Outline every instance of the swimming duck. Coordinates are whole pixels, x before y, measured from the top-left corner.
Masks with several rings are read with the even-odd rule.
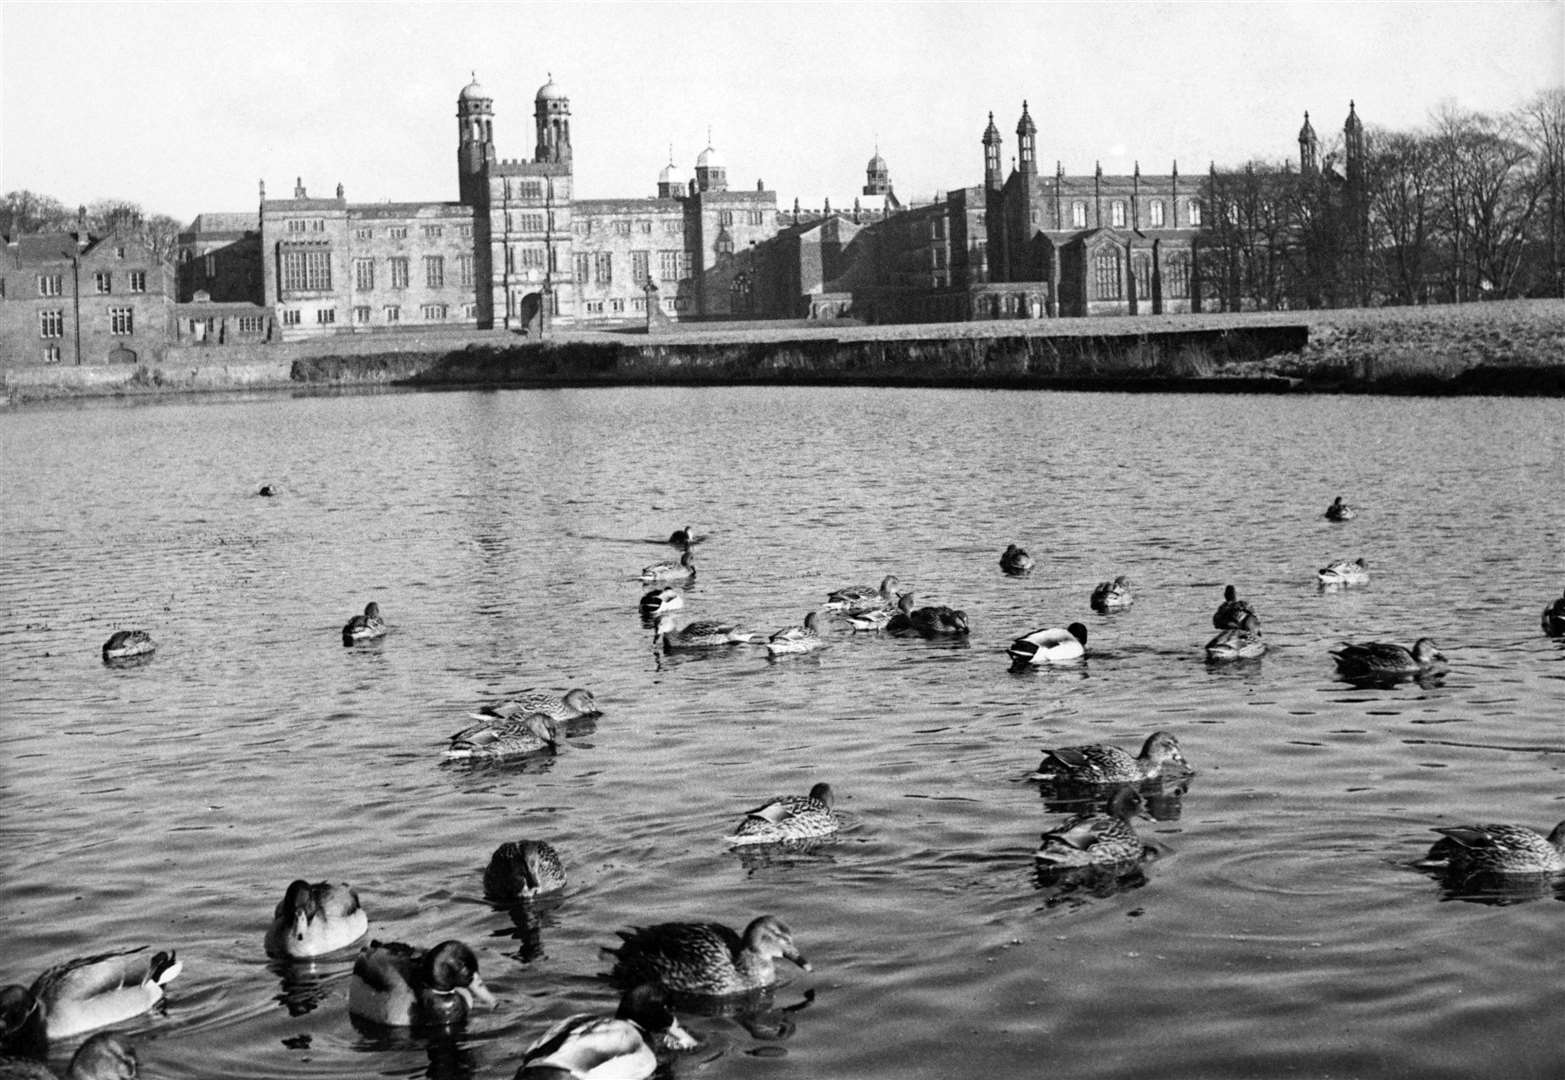
[[[493,900],[506,901],[531,898],[543,893],[559,891],[567,885],[565,870],[557,851],[547,842],[539,840],[506,841],[494,851],[483,877],[485,895]]]
[[[156,644],[148,633],[142,630],[122,630],[114,633],[105,643],[102,648],[103,661],[110,662],[149,656],[155,652]]]
[[[3,995],[7,1042],[13,1041],[15,1030],[25,1032],[41,1024],[43,1037],[52,1041],[133,1019],[155,1007],[165,996],[164,986],[177,976],[183,968],[172,949],[145,956],[145,947],[73,959],[43,971],[28,989],[6,987]]]
[[[532,689],[525,690],[512,697],[469,714],[472,719],[482,722],[498,720],[507,721],[530,714],[543,714],[561,723],[602,714],[590,690],[583,688],[573,688],[563,693]]]
[[[1425,868],[1444,869],[1459,875],[1479,873],[1518,874],[1541,873],[1557,873],[1565,871],[1565,821],[1560,821],[1547,836],[1527,826],[1512,824],[1483,824],[1433,829],[1444,836],[1417,865]]]
[[[1253,610],[1247,602],[1238,599],[1235,586],[1230,584],[1225,587],[1223,600],[1212,617],[1212,625],[1219,630],[1239,627],[1247,616],[1253,616]]]
[[[666,613],[659,617],[654,636],[654,646],[661,644],[664,649],[688,649],[721,647],[735,644],[758,643],[764,640],[734,624],[711,620],[696,621],[676,628],[674,614]]]
[[[1258,618],[1252,612],[1245,615],[1240,624],[1223,630],[1205,645],[1206,659],[1213,661],[1224,661],[1256,658],[1265,654],[1267,647],[1261,632]]]
[[[88,1038],[76,1051],[64,1076],[64,1080],[134,1080],[138,1076],[139,1062],[135,1050],[128,1040],[112,1032],[101,1032]],[[55,1073],[40,1061],[27,1058],[0,1057],[0,1077],[4,1080],[59,1080]]]
[[[276,490],[273,485],[265,484],[259,488],[258,495],[262,497],[272,497],[276,494]]]
[[[967,635],[970,631],[965,611],[941,605],[937,606],[915,607],[916,599],[912,591],[901,595],[896,610],[888,620],[884,628],[886,632],[896,635],[915,633],[922,635]]]
[[[1350,678],[1393,678],[1431,674],[1444,669],[1446,659],[1432,640],[1426,637],[1417,640],[1411,649],[1392,643],[1375,642],[1358,644],[1346,643],[1339,649],[1331,650],[1340,674]]]
[[[1048,628],[1037,630],[1013,641],[1006,651],[1017,665],[1069,662],[1084,657],[1088,631],[1083,624],[1076,622],[1065,628]]]
[[[1343,522],[1351,520],[1356,516],[1356,510],[1351,506],[1344,503],[1342,498],[1339,494],[1325,512],[1325,519],[1336,522]]]
[[[899,582],[894,575],[886,575],[878,587],[862,585],[845,587],[829,592],[825,609],[849,615],[882,609],[892,609],[896,607],[898,598],[897,589]]]
[[[657,562],[642,569],[640,577],[643,582],[684,581],[693,580],[696,574],[692,551],[689,545],[685,545],[683,553],[679,562]]]
[[[679,1024],[661,988],[654,984],[641,984],[626,990],[613,1019],[585,1013],[574,1015],[553,1025],[527,1048],[515,1080],[646,1080],[658,1071],[658,1049],[684,1050],[697,1046],[697,1040]]]
[[[558,723],[549,715],[539,712],[516,716],[487,719],[463,729],[450,737],[449,745],[443,753],[444,758],[466,760],[496,760],[543,752],[557,752],[560,739]]]
[[[1146,849],[1130,820],[1144,805],[1142,797],[1135,788],[1127,785],[1114,792],[1105,812],[1082,814],[1043,834],[1034,856],[1037,861],[1051,867],[1103,866],[1140,861]]]
[[[265,951],[269,956],[296,958],[312,957],[344,948],[360,939],[368,930],[367,915],[361,906],[357,892],[346,884],[334,884],[324,881],[312,884],[299,878],[291,883],[275,910],[273,920],[265,938]]]
[[[1340,560],[1318,570],[1318,581],[1323,586],[1346,586],[1367,584],[1370,579],[1367,563],[1362,557],[1354,561]]]
[[[616,949],[605,950],[617,959],[611,977],[625,986],[652,981],[671,991],[696,995],[717,996],[739,994],[772,986],[779,979],[773,961],[786,957],[807,972],[811,967],[796,947],[790,929],[773,915],[756,917],[740,935],[725,925],[714,923],[666,923],[617,931],[623,943]]]
[[[819,614],[812,610],[805,617],[802,625],[791,626],[778,631],[770,636],[766,643],[768,654],[774,656],[783,654],[806,653],[821,648],[827,644],[819,629]]]
[[[1132,583],[1125,575],[1119,575],[1112,581],[1103,582],[1097,585],[1090,596],[1090,605],[1093,610],[1102,612],[1127,608],[1133,604]]]
[[[879,631],[885,627],[894,613],[892,608],[878,608],[873,610],[851,614],[839,613],[835,616],[838,620],[845,622],[855,631]]]
[[[479,961],[471,949],[461,941],[446,940],[426,951],[400,942],[384,943],[377,940],[364,947],[357,958],[349,984],[348,1008],[351,1015],[389,1026],[452,1025],[464,1022],[476,1001],[493,1006],[496,1001],[479,976]]]
[[[366,605],[363,614],[354,615],[343,627],[342,638],[345,645],[351,645],[357,642],[376,639],[384,636],[388,631],[377,603],[371,602]]]
[[[1028,779],[1097,784],[1113,782],[1134,782],[1158,778],[1174,765],[1188,772],[1188,764],[1174,735],[1165,731],[1156,731],[1146,739],[1139,756],[1134,756],[1115,745],[1097,744],[1047,749],[1038,768]]]
[[[698,538],[692,527],[687,526],[674,531],[669,537],[667,543],[673,546],[684,548],[697,542]]]
[[[840,821],[832,809],[833,793],[829,783],[822,782],[814,785],[807,795],[780,796],[748,812],[733,834],[726,839],[736,846],[818,838],[834,834],[840,829]]]
[[[640,614],[648,618],[654,618],[665,612],[679,610],[684,607],[683,593],[671,587],[651,589],[643,595],[639,603]]]
[[[1543,610],[1542,619],[1542,628],[1544,633],[1549,636],[1565,636],[1565,595],[1554,601]]]
[[[1009,575],[1018,576],[1030,573],[1034,568],[1035,564],[1033,559],[1026,550],[1013,543],[1008,545],[1000,560],[1000,565],[1003,572]]]

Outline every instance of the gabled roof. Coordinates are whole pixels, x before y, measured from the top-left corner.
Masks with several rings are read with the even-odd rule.
[[[12,265],[19,268],[34,265],[41,265],[70,260],[80,252],[75,233],[63,232],[50,232],[7,237],[7,250]]]

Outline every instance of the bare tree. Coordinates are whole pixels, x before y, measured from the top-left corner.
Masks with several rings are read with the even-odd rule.
[[[1521,136],[1533,154],[1536,181],[1538,185],[1541,213],[1534,235],[1543,250],[1544,267],[1538,276],[1544,279],[1545,285],[1540,291],[1549,296],[1565,297],[1565,86],[1543,90],[1518,112],[1517,121]]]

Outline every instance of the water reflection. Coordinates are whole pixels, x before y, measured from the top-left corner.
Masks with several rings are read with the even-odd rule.
[[[335,968],[323,969],[317,962],[306,960],[292,961],[278,959],[268,962],[268,969],[280,979],[280,990],[274,999],[293,1017],[303,1016],[317,1009],[331,993],[331,982],[342,977],[344,973],[339,964]]]

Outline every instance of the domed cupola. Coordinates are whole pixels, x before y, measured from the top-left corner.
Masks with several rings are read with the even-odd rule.
[[[476,79],[476,72],[472,81],[459,93],[459,104],[471,102],[493,102],[491,97]]]
[[[459,133],[458,163],[459,167],[459,193],[463,204],[476,205],[483,187],[481,175],[486,165],[495,160],[492,132],[493,114],[492,99],[477,81],[475,73],[471,82],[459,93],[457,114]]]
[[[669,163],[659,172],[657,187],[659,198],[678,198],[687,195],[689,187],[689,177],[685,171],[673,162],[672,146],[670,148]]]
[[[866,183],[862,191],[863,195],[884,195],[890,191],[889,168],[884,158],[879,154],[877,145],[875,154],[866,165]]]
[[[537,135],[535,160],[539,162],[571,162],[570,123],[570,105],[568,95],[552,80],[552,73],[547,82],[540,87],[535,97],[535,124]]]
[[[988,124],[982,135],[982,142],[984,149],[986,185],[997,191],[1002,185],[1001,162],[1001,152],[1002,138],[994,120],[994,115],[991,110],[988,115]]]
[[[695,171],[696,186],[699,191],[711,191],[718,192],[727,190],[726,164],[721,154],[711,145],[709,135],[709,145],[698,155]]]
[[[1319,158],[1319,143],[1317,135],[1310,122],[1307,110],[1304,115],[1304,122],[1298,134],[1298,141],[1300,149],[1300,170],[1303,175],[1313,175],[1318,172]]]

